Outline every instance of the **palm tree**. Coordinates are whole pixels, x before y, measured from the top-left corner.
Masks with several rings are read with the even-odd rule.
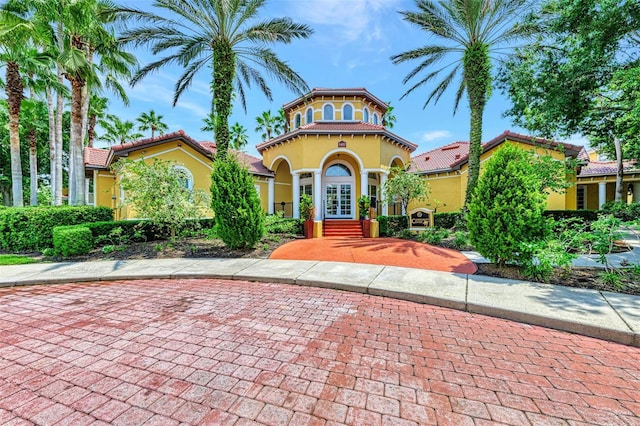
[[[382,121],[383,126],[390,128],[394,128],[393,127],[396,121],[396,117],[394,113],[393,112],[394,108],[395,107],[391,106],[391,102],[387,102],[387,110],[384,115]]]
[[[99,96],[91,92],[90,97],[88,115],[87,140],[87,147],[93,147],[95,136],[95,127],[99,120],[103,120],[105,118],[108,104],[108,98]]]
[[[436,103],[454,80],[458,77],[459,83],[456,93],[454,108],[454,115],[464,92],[467,94],[471,114],[470,128],[469,172],[465,204],[468,202],[478,180],[480,162],[483,116],[485,106],[491,91],[492,80],[491,67],[491,55],[504,53],[510,44],[533,33],[533,28],[517,22],[527,6],[527,0],[441,0],[437,3],[429,0],[416,0],[418,12],[406,11],[400,12],[404,20],[418,27],[437,39],[437,43],[430,44],[392,56],[393,63],[398,64],[419,59],[419,64],[404,78],[403,83],[407,83],[423,72],[427,72],[401,97],[404,97],[429,83],[441,74],[443,77],[435,86],[427,98],[424,108],[432,101]],[[448,60],[443,66],[435,65],[444,60]]]
[[[261,112],[263,113],[260,116],[256,117],[256,121],[257,125],[255,129],[256,132],[262,132],[260,137],[264,140],[269,140],[276,133],[280,123],[278,116],[273,116],[270,110]]]
[[[0,13],[0,63],[5,65],[6,78],[4,87],[7,98],[9,117],[10,151],[11,165],[12,191],[13,206],[24,206],[23,200],[22,169],[20,149],[20,136],[19,132],[21,107],[24,96],[23,76],[21,72],[26,63],[35,61],[34,54],[35,50],[29,47],[32,34],[36,35],[35,28],[30,22],[18,15],[24,6],[19,3],[10,2],[2,6]]]
[[[151,131],[151,137],[153,140],[156,130],[161,135],[169,128],[162,120],[164,115],[157,115],[153,109],[148,112],[150,113],[143,112],[136,120],[139,123],[138,130],[144,131],[149,130]]]
[[[205,124],[200,130],[203,131],[209,131],[213,132],[215,127],[215,120],[213,114],[210,114],[202,120]]]
[[[175,85],[174,106],[184,91],[189,87],[195,75],[203,69],[213,69],[210,86],[212,93],[212,112],[214,119],[214,134],[220,157],[225,157],[229,142],[228,118],[231,112],[234,88],[246,112],[245,86],[257,85],[268,99],[272,100],[272,94],[263,76],[254,64],[265,70],[269,75],[293,90],[301,94],[308,91],[308,87],[301,77],[279,58],[269,46],[278,43],[288,44],[295,39],[308,37],[313,32],[307,25],[294,23],[290,18],[273,18],[257,21],[260,10],[267,0],[155,0],[153,4],[161,13],[147,12],[131,8],[122,8],[118,11],[122,19],[141,23],[139,27],[131,29],[124,33],[122,39],[138,45],[150,45],[154,54],[171,51],[168,55],[143,67],[133,78],[134,85],[150,73],[169,65],[178,64],[185,69]]]
[[[240,151],[247,145],[248,141],[247,129],[239,123],[237,122],[231,126],[230,131],[230,144],[233,149],[237,151]]]
[[[99,124],[105,131],[104,135],[100,136],[98,139],[106,142],[109,144],[121,144],[144,137],[144,135],[135,131],[135,124],[132,122],[127,120],[123,121],[117,116],[112,114],[107,114],[105,119],[99,120]]]

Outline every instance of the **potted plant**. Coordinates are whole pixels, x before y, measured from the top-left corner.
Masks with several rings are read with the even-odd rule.
[[[366,195],[361,195],[358,199],[359,215],[362,225],[363,233],[365,238],[370,238],[370,224],[369,215],[371,204],[370,198]]]
[[[300,211],[300,215],[304,222],[303,226],[305,238],[313,238],[313,230],[315,214],[315,208],[312,201],[311,197],[307,194],[303,194],[301,198],[299,207]]]

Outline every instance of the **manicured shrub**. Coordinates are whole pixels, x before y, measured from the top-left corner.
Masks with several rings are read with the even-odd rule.
[[[446,212],[442,213],[434,213],[434,227],[438,228],[451,229],[455,227],[459,227],[464,218],[463,214],[460,212]]]
[[[53,228],[57,226],[74,225],[100,221],[108,221],[112,219],[113,213],[111,209],[104,207],[78,206],[64,206],[54,207],[49,206],[45,207],[29,207],[0,209],[0,249],[11,252],[31,251],[42,250],[53,245]]]
[[[166,226],[162,226],[156,225],[146,220],[124,220],[120,221],[98,222],[83,224],[91,230],[96,245],[100,245],[105,243],[112,244],[120,244],[126,242],[147,241],[151,241],[167,239],[171,237],[171,230]],[[208,218],[204,219],[191,219],[182,224],[178,231],[179,235],[191,235],[199,233],[204,229],[209,229],[213,227],[215,223],[214,218]],[[119,241],[114,241],[114,230],[121,229],[118,236]]]
[[[616,202],[606,202],[602,207],[602,212],[606,214],[610,214],[624,222],[636,221],[640,219],[640,203],[629,203],[631,204]]]
[[[552,218],[557,221],[565,219],[578,219],[584,223],[588,223],[596,221],[598,218],[598,211],[592,210],[547,210],[543,213],[545,217]]]
[[[55,253],[67,257],[87,254],[93,249],[93,237],[91,232],[87,227],[80,225],[76,225],[74,226],[58,226],[53,229],[53,243]]]
[[[441,228],[435,228],[431,229],[427,229],[420,233],[418,239],[419,241],[434,245],[439,245],[442,241],[444,239],[449,237],[449,230]]]
[[[514,261],[525,262],[533,256],[526,248],[526,243],[532,243],[543,239],[545,235],[546,225],[543,215],[546,199],[540,179],[532,165],[531,154],[516,147],[508,145],[498,151],[488,162],[468,205],[467,222],[471,243],[483,256],[500,265]]]
[[[228,156],[224,158],[219,158],[214,162],[211,188],[212,200],[211,204],[216,217],[215,233],[229,248],[234,249],[252,247],[261,239],[265,232],[264,221],[264,215],[256,189],[254,180],[249,174],[247,169],[239,164],[236,158]]]
[[[267,234],[286,234],[303,235],[303,219],[284,218],[282,214],[275,214],[273,215],[269,215],[265,217],[265,229]]]
[[[387,237],[399,235],[403,230],[408,229],[408,217],[401,215],[394,215],[390,216],[378,216],[379,228],[380,236]]]

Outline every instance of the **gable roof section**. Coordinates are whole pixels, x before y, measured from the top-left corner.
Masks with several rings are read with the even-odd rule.
[[[279,144],[303,135],[329,134],[342,135],[348,135],[352,134],[363,135],[370,134],[383,136],[405,147],[411,152],[415,151],[417,145],[388,131],[384,126],[367,123],[360,121],[338,121],[334,122],[315,122],[307,124],[285,134],[275,137],[256,146],[257,150],[261,153],[268,148]]]
[[[469,142],[456,142],[412,157],[412,161],[410,171],[420,173],[431,173],[452,171],[460,169],[469,160]],[[528,144],[534,146],[540,146],[552,149],[562,148],[567,157],[578,157],[584,148],[581,146],[524,135],[510,131],[506,131],[482,145],[482,153],[486,152],[491,149],[508,140]]]
[[[324,96],[327,97],[363,97],[377,105],[383,114],[386,112],[389,106],[378,98],[370,93],[366,88],[362,87],[360,88],[341,88],[337,89],[327,88],[314,88],[308,93],[290,102],[283,105],[283,109],[287,111],[311,99]]]
[[[99,170],[106,170],[118,159],[122,157],[127,157],[131,152],[173,141],[180,141],[188,145],[208,159],[212,159],[216,151],[216,144],[213,142],[199,142],[186,135],[183,129],[179,131],[163,135],[157,137],[138,140],[119,145],[112,146],[108,149],[96,148],[85,148],[84,159],[86,169]],[[247,166],[251,174],[272,177],[274,174],[262,164],[261,160],[245,153],[229,150],[238,156],[239,161]]]
[[[613,175],[617,174],[617,161],[607,161],[605,162],[595,161],[589,163],[581,168],[578,177],[586,177],[608,175]],[[640,172],[639,164],[634,160],[630,161],[623,161],[623,167],[624,173]]]

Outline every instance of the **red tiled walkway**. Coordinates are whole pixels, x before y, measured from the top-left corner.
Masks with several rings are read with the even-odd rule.
[[[289,242],[276,249],[271,255],[270,259],[309,260],[351,262],[406,267],[469,274],[474,274],[477,270],[476,265],[458,251],[402,239],[386,238],[315,238]]]
[[[585,337],[437,307],[360,294],[305,287],[220,280],[145,280],[0,289],[0,424],[115,424],[292,425],[351,424],[355,425],[480,424],[640,424],[640,350]]]

